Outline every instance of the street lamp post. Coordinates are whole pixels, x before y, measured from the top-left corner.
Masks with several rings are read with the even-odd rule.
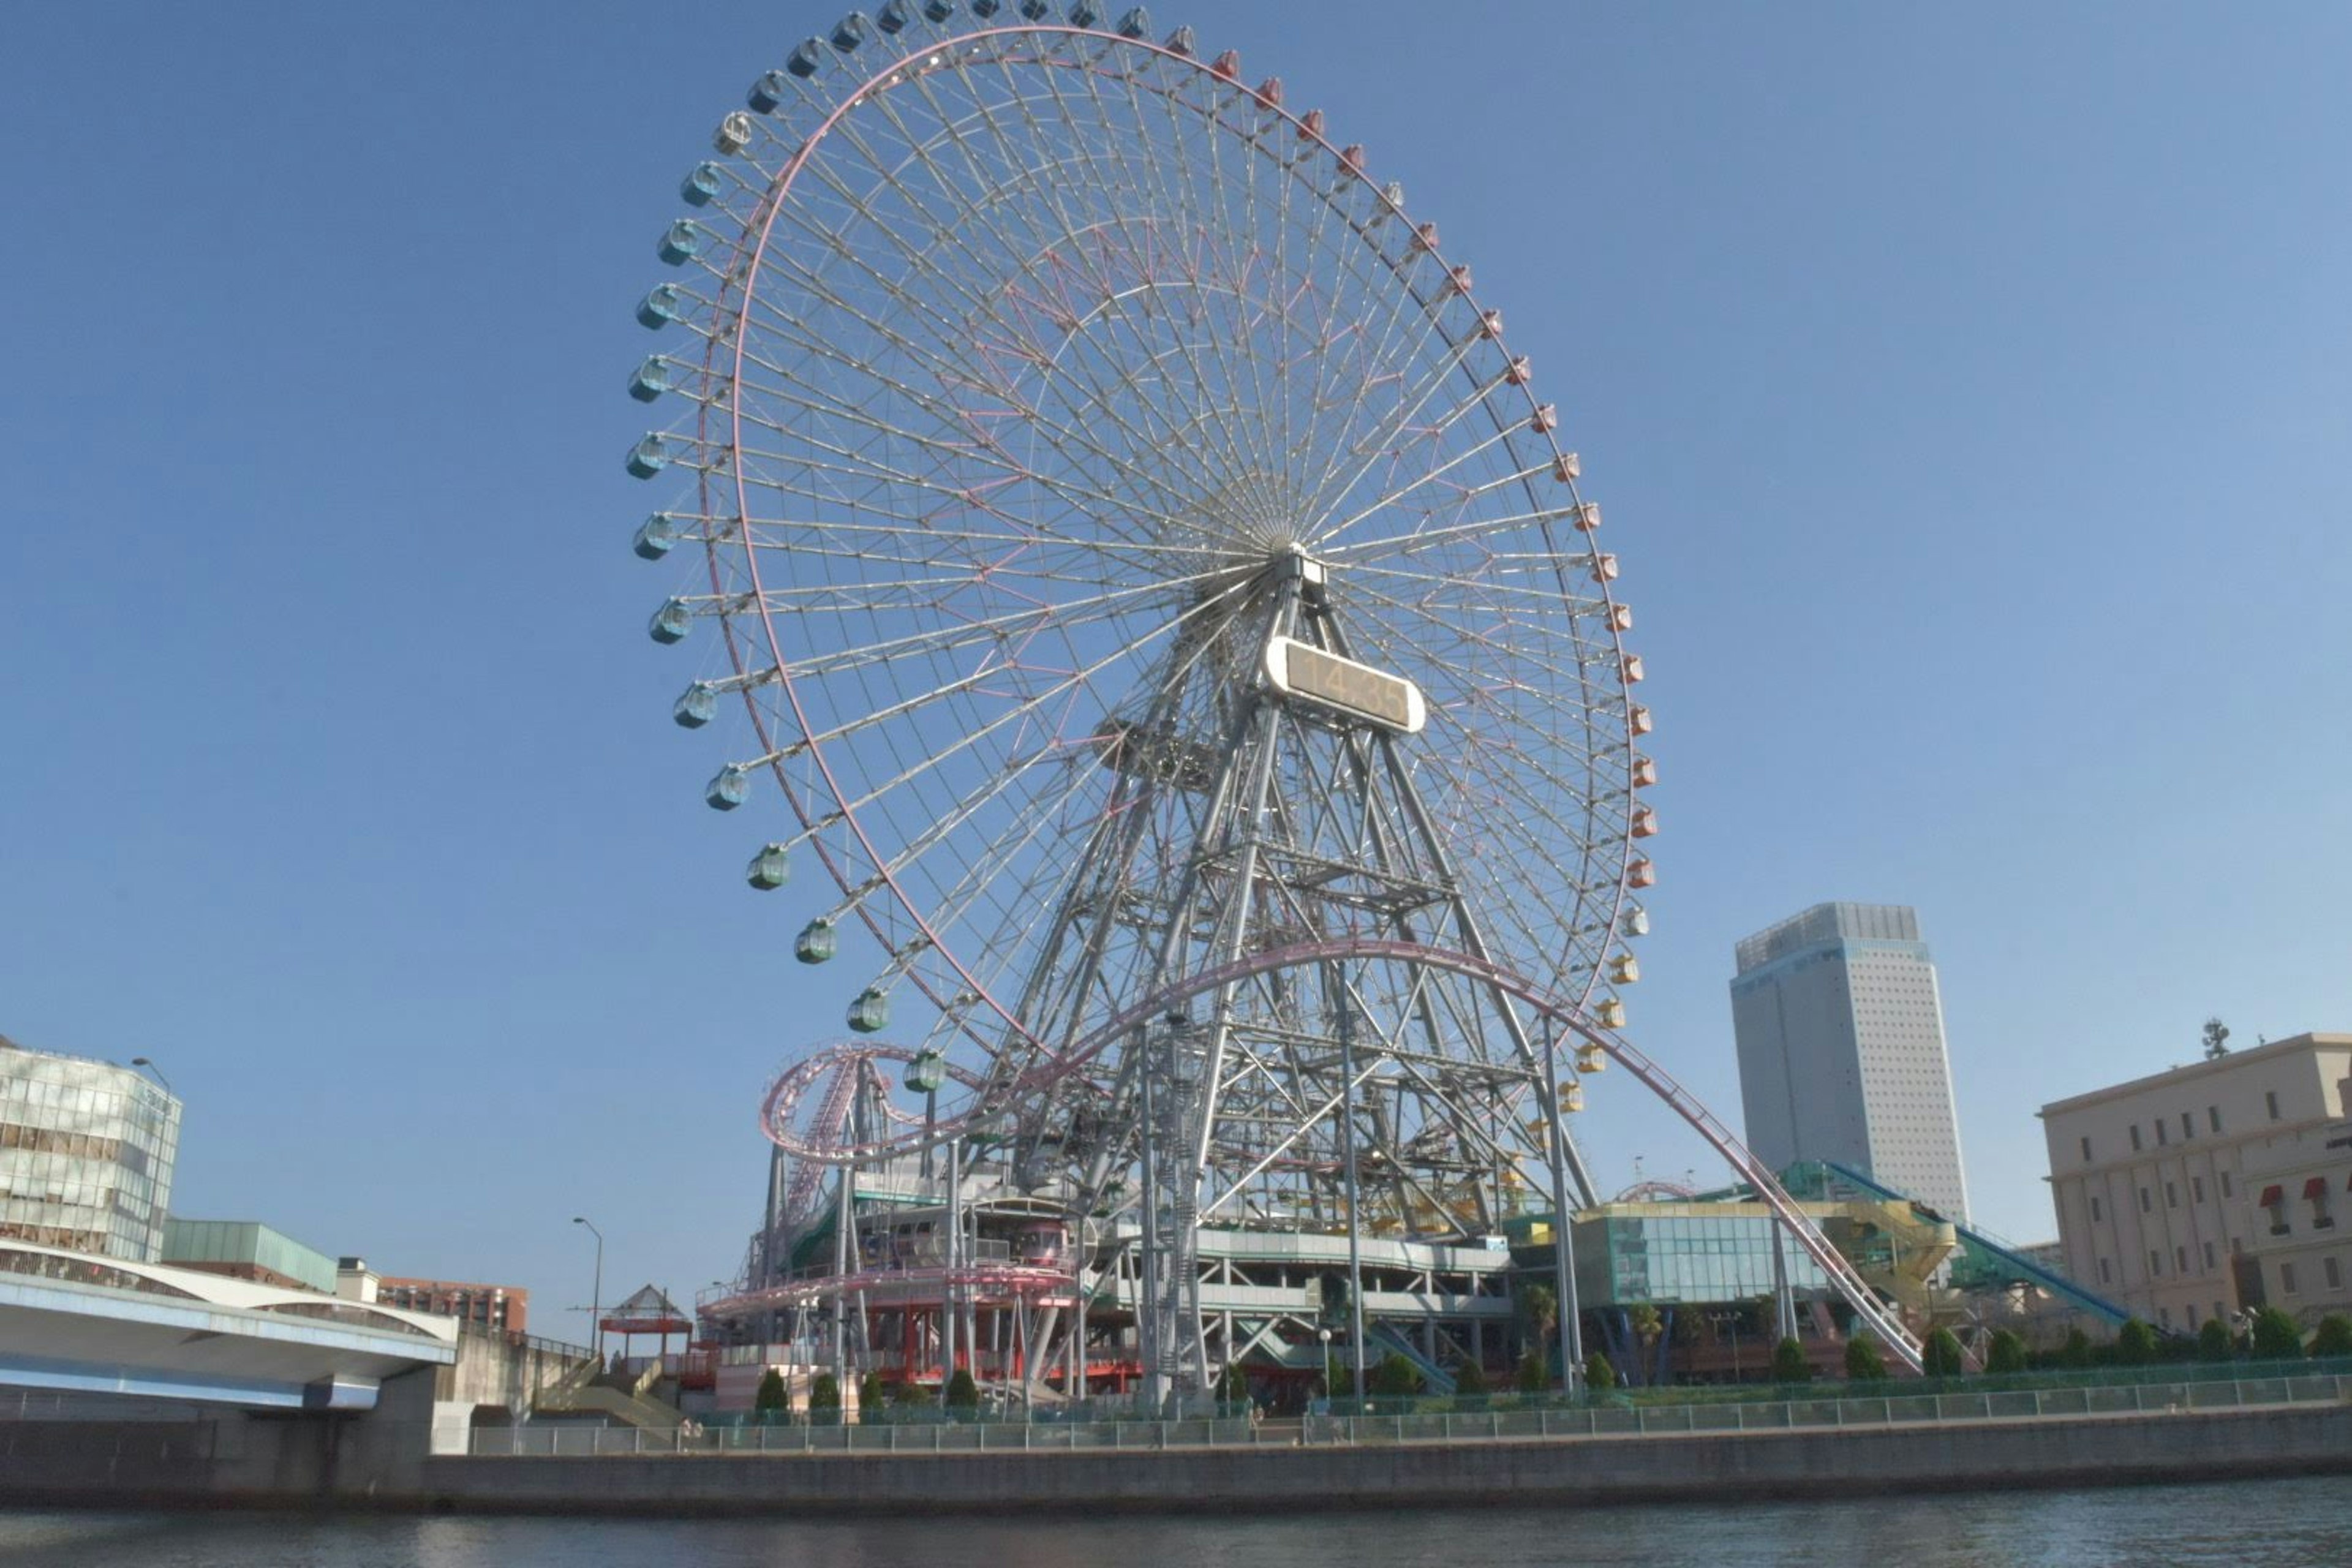
[[[168,1093],[175,1093],[165,1076],[152,1059],[143,1056],[131,1058],[131,1066],[146,1068],[149,1072]]]
[[[1331,1384],[1330,1345],[1331,1331],[1327,1327],[1318,1329],[1318,1337],[1320,1342],[1323,1366],[1323,1384],[1327,1411],[1329,1407],[1332,1391]]]
[[[601,1279],[604,1239],[600,1229],[584,1216],[574,1216],[572,1223],[586,1226],[595,1237],[595,1261],[592,1297],[592,1327],[593,1349],[601,1370],[603,1363],[601,1314]]]

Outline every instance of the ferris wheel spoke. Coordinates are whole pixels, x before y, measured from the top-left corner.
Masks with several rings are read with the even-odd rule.
[[[1036,224],[1033,208],[1020,209],[1034,246],[1042,247],[1041,254],[1053,260],[1066,260],[1066,247],[1099,225],[1072,214],[1059,200],[1058,192],[1072,183],[1036,179],[1029,183],[1052,208],[1057,221],[1053,226]],[[1022,261],[1020,270],[1045,292],[1058,295],[1062,308],[1073,316],[1079,314],[1074,302],[1030,261]],[[965,203],[964,218],[993,232],[1010,254],[1020,255],[1012,237],[992,217]],[[1150,245],[1139,246],[1121,216],[1115,219],[1130,251],[1150,251]],[[927,163],[930,162],[929,142],[908,132],[908,138]],[[971,302],[977,313],[985,310],[985,302],[972,297],[969,289],[958,284],[956,289]],[[961,192],[954,181],[942,174],[940,184],[961,198]],[[1091,153],[1082,142],[1078,156],[1091,160]],[[942,233],[961,233],[955,226],[943,226]],[[967,250],[967,254],[975,264],[983,264],[982,258]]]

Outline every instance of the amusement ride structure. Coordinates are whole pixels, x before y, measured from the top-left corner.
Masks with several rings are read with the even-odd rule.
[[[1899,1355],[1913,1339],[1721,1124],[1621,1034],[1653,870],[1642,664],[1576,457],[1467,267],[1317,111],[1132,9],[1115,19],[1086,1],[894,0],[793,47],[720,121],[658,251],[677,271],[637,312],[667,339],[630,390],[683,411],[629,453],[633,474],[688,476],[680,499],[639,530],[640,555],[692,547],[698,581],[656,611],[651,636],[670,644],[711,621],[720,652],[674,710],[688,729],[730,717],[734,746],[705,792],[719,811],[781,800],[746,879],[772,890],[807,864],[834,889],[794,952],[849,972],[839,994],[856,1040],[808,1050],[774,1081],[761,1120],[779,1154],[744,1279],[702,1306],[706,1319],[910,1383],[965,1365],[1034,1398],[1138,1384],[1148,1398],[1205,1389],[1233,1362],[1299,1365],[1336,1320],[1358,1359],[1386,1331],[1431,1366],[1484,1351],[1509,1322],[1501,1233],[1521,1216],[1569,1215],[1596,1199],[1570,1128],[1588,1076],[1616,1061],[1667,1100],[1733,1163]],[[1557,1246],[1562,1365],[1579,1366],[1572,1269]]]

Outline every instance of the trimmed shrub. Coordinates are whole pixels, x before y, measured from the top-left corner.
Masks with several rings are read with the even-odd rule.
[[[1596,1351],[1588,1355],[1585,1365],[1587,1385],[1591,1391],[1600,1392],[1612,1390],[1617,1387],[1620,1380],[1614,1366],[1603,1352]]]
[[[1987,1349],[1987,1371],[1997,1373],[2013,1373],[2026,1372],[2028,1363],[2028,1349],[2021,1337],[2012,1331],[2002,1328],[1992,1334]]]
[[[887,1397],[879,1373],[870,1371],[861,1378],[858,1386],[858,1402],[861,1420],[868,1418],[870,1413],[877,1412],[885,1406]]]
[[[2198,1357],[2202,1361],[2210,1363],[2225,1363],[2233,1359],[2235,1347],[2227,1323],[2219,1317],[2209,1317],[2200,1328],[2198,1339]]]
[[[754,1413],[763,1418],[788,1409],[789,1400],[786,1385],[780,1371],[771,1366],[765,1373],[756,1389],[753,1405]]]
[[[808,1403],[809,1410],[813,1419],[827,1418],[837,1419],[843,1404],[839,1384],[834,1374],[819,1373],[812,1382]]]
[[[1476,1360],[1465,1360],[1455,1367],[1453,1373],[1457,1394],[1467,1396],[1481,1396],[1489,1393],[1489,1385],[1483,1367]]]
[[[2352,1356],[2352,1315],[2337,1312],[2328,1314],[2321,1319],[2310,1346],[2310,1354],[2315,1357],[2340,1357]]]
[[[1538,1394],[1544,1392],[1549,1384],[1549,1369],[1545,1355],[1541,1348],[1530,1347],[1520,1359],[1515,1373],[1515,1384],[1519,1393]]]
[[[1781,1339],[1774,1350],[1771,1360],[1771,1376],[1774,1382],[1783,1384],[1797,1384],[1810,1382],[1813,1374],[1812,1366],[1800,1341],[1792,1336]]]
[[[1959,1342],[1948,1328],[1937,1327],[1927,1338],[1922,1346],[1923,1374],[1937,1378],[1957,1378],[1963,1375],[1965,1369],[1965,1355]]]
[[[2114,1344],[2114,1356],[2118,1365],[2144,1365],[2155,1361],[2158,1355],[2158,1340],[2155,1330],[2144,1321],[2133,1317],[2127,1319],[2118,1331]]]
[[[2290,1314],[2276,1306],[2265,1306],[2256,1312],[2252,1326],[2252,1346],[2255,1358],[2269,1360],[2300,1357],[2305,1352],[2301,1328]]]
[[[2054,1365],[2074,1370],[2091,1365],[2091,1344],[2087,1335],[2080,1327],[2070,1330],[2061,1348],[2052,1358]]]
[[[958,1410],[976,1410],[980,1403],[979,1390],[971,1374],[967,1369],[958,1368],[949,1380],[946,1394],[946,1403],[949,1408]]]
[[[1875,1340],[1866,1335],[1857,1335],[1848,1341],[1844,1355],[1844,1367],[1848,1380],[1854,1382],[1873,1382],[1885,1379],[1886,1371],[1883,1357]]]

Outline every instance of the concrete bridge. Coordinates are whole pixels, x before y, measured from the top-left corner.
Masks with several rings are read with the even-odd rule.
[[[459,1355],[457,1320],[241,1280],[204,1271],[133,1262],[12,1241],[0,1241],[0,1384],[14,1387],[201,1401],[248,1408],[363,1411],[374,1408],[383,1382],[421,1368],[454,1366]]]

